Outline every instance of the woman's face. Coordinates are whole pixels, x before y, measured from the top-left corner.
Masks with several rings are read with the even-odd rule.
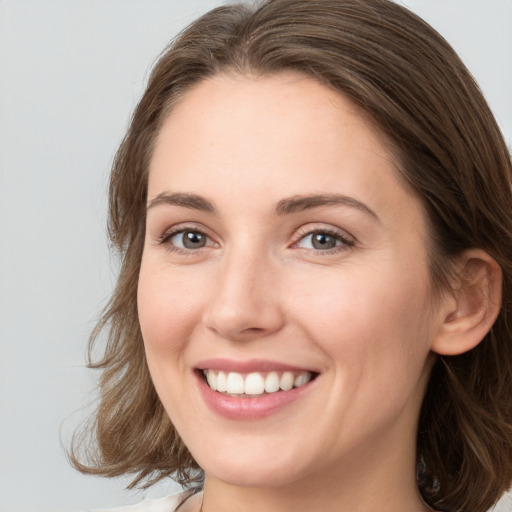
[[[417,419],[431,364],[430,347],[441,321],[432,306],[427,253],[426,219],[419,202],[400,182],[395,160],[382,137],[350,101],[312,79],[287,73],[264,78],[219,76],[203,82],[185,94],[162,126],[150,166],[146,239],[140,272],[138,307],[149,367],[160,399],[189,450],[208,475],[237,485],[284,485],[317,475],[379,471],[403,465],[413,472]]]

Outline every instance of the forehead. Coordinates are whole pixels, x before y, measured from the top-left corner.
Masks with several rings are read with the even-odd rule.
[[[369,205],[372,210],[389,211],[396,219],[412,208],[422,210],[416,197],[403,185],[395,156],[386,138],[353,102],[338,92],[309,77],[296,73],[288,72],[269,76],[257,77],[221,75],[202,81],[185,93],[165,120],[158,136],[149,168],[148,201],[164,192],[201,194],[215,203],[220,202],[242,209],[255,208],[265,200],[274,204],[283,198],[296,195],[337,193],[348,195]]]
[[[196,137],[204,133],[204,130],[216,130],[220,136],[227,127],[235,125],[240,129],[246,129],[255,135],[271,129],[278,141],[287,135],[297,135],[301,129],[307,129],[309,125],[295,124],[293,122],[308,120],[312,129],[315,123],[321,123],[324,129],[318,135],[325,139],[334,126],[339,127],[340,121],[345,124],[356,124],[371,132],[376,141],[384,148],[390,145],[389,141],[374,125],[367,114],[346,96],[314,79],[299,72],[286,71],[271,75],[251,76],[232,74],[219,74],[201,81],[190,88],[173,106],[163,124],[160,134],[185,135],[183,131],[184,125],[173,131],[173,126],[186,120],[187,125],[194,128]],[[273,119],[274,130],[260,121]],[[286,132],[280,131],[286,122],[288,124]]]
[[[260,172],[284,163],[300,160],[306,163],[322,156],[325,164],[338,165],[341,161],[348,165],[352,156],[360,158],[365,154],[380,158],[387,166],[395,167],[395,159],[386,138],[380,133],[354,103],[339,93],[311,78],[295,72],[287,72],[270,76],[256,77],[221,75],[202,81],[186,92],[167,117],[159,134],[150,167],[150,175],[156,174],[159,169],[173,167],[175,171],[174,177],[178,178],[185,166],[189,167],[193,160],[197,164],[196,177],[200,177],[200,160],[208,161],[203,167],[210,169],[223,166],[237,159],[245,163],[239,172],[258,164]]]

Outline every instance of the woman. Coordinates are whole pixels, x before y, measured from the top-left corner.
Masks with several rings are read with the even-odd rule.
[[[201,511],[446,511],[483,512],[493,506],[512,483],[512,215],[511,162],[504,140],[476,84],[453,50],[433,29],[404,8],[385,0],[269,0],[253,8],[239,5],[217,8],[192,24],[164,53],[154,69],[114,163],[110,189],[110,234],[123,259],[116,291],[93,336],[106,329],[109,337],[103,358],[91,365],[102,370],[101,401],[92,429],[98,447],[85,462],[73,461],[81,471],[109,476],[133,473],[133,485],[149,485],[169,475],[192,490],[152,505],[160,510]]]

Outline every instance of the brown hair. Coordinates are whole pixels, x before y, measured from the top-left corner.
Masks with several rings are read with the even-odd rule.
[[[100,404],[90,429],[96,444],[85,444],[84,433],[75,437],[75,447],[88,446],[84,465],[72,454],[73,463],[83,472],[112,476],[128,473],[135,475],[132,485],[153,483],[167,475],[186,485],[202,477],[198,467],[179,437],[156,395],[147,367],[137,314],[136,291],[144,238],[148,164],[159,128],[172,107],[191,86],[218,73],[267,74],[294,69],[325,83],[358,104],[387,137],[395,149],[404,178],[422,201],[432,228],[431,273],[436,289],[447,289],[450,260],[467,248],[482,248],[496,260],[503,270],[503,300],[501,312],[491,331],[477,347],[464,355],[437,358],[422,407],[417,446],[418,486],[427,504],[440,510],[482,512],[492,506],[512,482],[512,165],[503,137],[475,81],[451,47],[430,26],[404,8],[388,0],[268,0],[254,7],[235,5],[216,8],[193,23],[166,49],[154,68],[147,87],[116,156],[111,175],[109,231],[113,245],[120,251],[122,264],[117,286],[90,341],[90,356],[99,333],[106,330],[107,340],[103,356],[89,366],[101,369]]]

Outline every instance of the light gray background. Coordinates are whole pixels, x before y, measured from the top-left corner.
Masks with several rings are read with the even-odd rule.
[[[105,234],[106,186],[109,166],[135,104],[141,94],[151,63],[174,34],[199,14],[222,2],[211,0],[0,0],[0,512],[60,512],[138,502],[144,495],[125,492],[126,479],[108,481],[80,475],[69,468],[60,439],[66,444],[74,427],[85,414],[78,410],[90,401],[94,378],[84,367],[86,339],[113,283],[115,263],[109,259]],[[512,0],[411,0],[404,2],[435,26],[457,49],[478,80],[510,143],[512,134]],[[176,489],[170,483],[153,489],[149,496],[160,496]]]

